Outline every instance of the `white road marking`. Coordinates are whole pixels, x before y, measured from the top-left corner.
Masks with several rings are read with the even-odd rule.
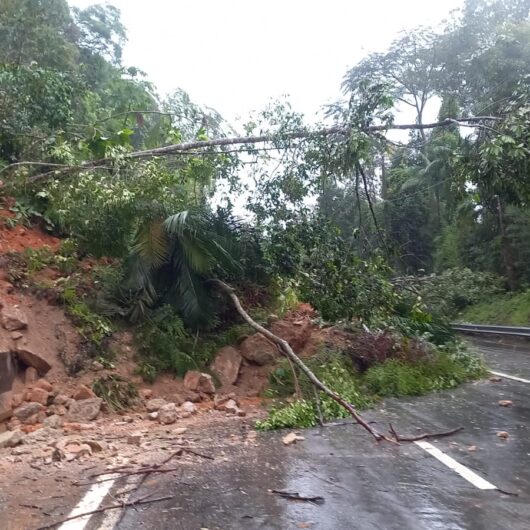
[[[415,441],[414,443],[444,464],[479,489],[484,490],[495,490],[498,488],[484,479],[477,474],[455,460],[428,442],[422,441]]]
[[[95,484],[89,489],[85,495],[68,516],[69,517],[96,510],[109,492],[114,484],[116,480],[110,480]],[[88,515],[63,523],[58,530],[84,530],[92,515]]]
[[[530,384],[530,380],[507,374],[500,372],[494,371],[490,371],[491,374],[508,379],[524,383]]]

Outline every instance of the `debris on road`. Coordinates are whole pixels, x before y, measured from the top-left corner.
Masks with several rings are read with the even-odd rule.
[[[513,404],[511,400],[500,400],[499,402],[498,400],[498,405],[504,407],[509,407]]]
[[[290,492],[279,490],[268,490],[270,493],[279,495],[280,496],[286,498],[290,500],[305,502],[309,502],[318,505],[324,504],[325,500],[323,496],[303,496],[296,492]]]
[[[305,438],[294,432],[291,432],[282,438],[282,441],[284,445],[290,445],[298,442],[299,441],[303,441]]]
[[[509,433],[505,431],[499,431],[498,433],[497,431],[497,436],[502,439],[508,439],[509,437]]]

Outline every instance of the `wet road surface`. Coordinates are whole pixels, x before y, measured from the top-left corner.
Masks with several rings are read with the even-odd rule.
[[[365,415],[383,430],[390,421],[401,434],[416,434],[421,431],[438,431],[463,426],[464,431],[430,444],[498,488],[519,496],[506,495],[496,490],[480,489],[413,442],[397,446],[386,443],[377,444],[356,424],[339,425],[303,431],[304,441],[289,447],[282,445],[280,432],[259,434],[256,443],[227,448],[225,454],[212,453],[214,461],[205,461],[198,470],[185,470],[178,476],[160,475],[149,480],[136,492],[135,497],[173,495],[171,500],[127,510],[116,526],[117,530],[284,529],[310,528],[319,529],[450,529],[529,529],[530,523],[530,385],[503,378],[501,382],[483,381],[462,386],[457,389],[408,400],[389,400]],[[489,338],[474,341],[493,369],[527,378],[530,374],[530,343],[504,344]],[[285,499],[267,490],[284,490],[306,496],[323,496],[325,501],[321,505]],[[101,528],[102,521],[93,517],[87,529]],[[512,407],[500,407],[497,401],[507,399],[513,402]],[[499,430],[509,434],[507,441],[498,437]]]

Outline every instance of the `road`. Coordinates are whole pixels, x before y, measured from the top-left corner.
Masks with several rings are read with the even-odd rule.
[[[95,515],[87,522],[77,521],[62,526],[60,530],[171,530],[288,529],[309,528],[321,530],[465,529],[482,530],[505,528],[520,530],[530,528],[530,410],[529,405],[530,381],[530,343],[490,339],[473,339],[473,344],[486,358],[492,370],[517,377],[523,381],[502,377],[500,381],[487,380],[465,385],[453,390],[407,400],[387,400],[365,415],[383,430],[390,421],[400,433],[416,434],[422,431],[438,431],[463,426],[463,431],[437,441],[401,444],[375,443],[357,424],[344,424],[302,431],[305,441],[286,447],[280,442],[284,432],[262,433],[248,443],[231,444],[229,434],[226,443],[211,444],[212,461],[198,458],[198,466],[184,466],[176,473],[150,476],[133,494],[134,498],[172,496],[169,500],[130,508],[121,513],[117,510]],[[81,513],[87,506],[110,505],[120,489],[130,489],[132,482],[117,480],[102,498],[82,500]],[[304,496],[322,496],[324,504],[289,500],[269,490],[289,491]],[[512,400],[512,407],[499,407],[499,400]],[[496,435],[505,430],[509,437],[503,440]]]
[[[476,475],[464,478],[417,444],[405,444],[398,447],[387,444],[375,444],[357,425],[344,425],[304,431],[305,441],[286,448],[281,443],[282,433],[260,434],[257,446],[237,449],[224,460],[204,464],[200,472],[173,478],[161,476],[137,493],[139,498],[148,493],[175,495],[171,500],[128,511],[116,526],[118,530],[143,529],[147,530],[242,529],[433,529],[527,529],[530,518],[530,410],[528,400],[530,385],[503,377],[500,382],[482,381],[453,390],[409,400],[389,400],[368,415],[380,424],[390,421],[403,433],[442,430],[463,425],[465,431],[430,444]],[[530,347],[526,342],[473,339],[474,346],[482,353],[495,371],[530,379]],[[267,490],[281,490],[325,498],[322,505],[287,500]],[[488,485],[519,495],[508,495],[493,489],[478,489]],[[512,400],[512,407],[499,407],[498,400]],[[504,441],[496,435],[500,431],[507,431],[510,437]]]

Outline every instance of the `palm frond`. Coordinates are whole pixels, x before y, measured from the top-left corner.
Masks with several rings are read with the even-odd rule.
[[[149,267],[157,268],[167,261],[168,255],[168,239],[164,228],[164,224],[159,220],[147,223],[139,228],[136,234],[132,248],[132,252],[138,255],[145,265]]]

